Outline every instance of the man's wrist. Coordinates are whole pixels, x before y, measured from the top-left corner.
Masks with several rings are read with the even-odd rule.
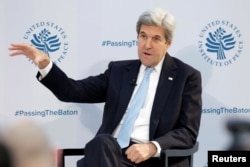
[[[161,148],[158,142],[154,141],[150,141],[150,143],[151,143],[155,146],[157,151],[156,152],[153,156],[154,157],[160,157],[161,149]]]
[[[40,68],[38,69],[41,75],[39,79],[40,80],[44,78],[50,71],[51,70],[53,65],[52,61],[51,60],[49,63],[45,68],[41,69]]]
[[[49,65],[50,61],[50,59],[48,58],[46,58],[41,61],[39,61],[38,66],[39,69],[43,69],[47,67]]]

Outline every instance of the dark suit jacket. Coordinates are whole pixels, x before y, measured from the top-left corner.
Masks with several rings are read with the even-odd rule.
[[[200,72],[179,60],[166,54],[157,88],[152,110],[150,121],[149,139],[158,142],[162,149],[173,148],[188,148],[193,146],[196,141],[199,130],[202,106],[201,95],[201,77]],[[121,120],[126,109],[135,86],[131,82],[137,78],[139,70],[141,64],[139,60],[130,60],[126,61],[121,61],[111,62],[107,70],[103,73],[99,75],[76,81],[77,80],[69,79],[55,64],[49,73],[41,82],[47,87],[61,100],[67,102],[94,103],[105,102],[102,125],[98,131],[98,134],[103,133],[111,134]]]

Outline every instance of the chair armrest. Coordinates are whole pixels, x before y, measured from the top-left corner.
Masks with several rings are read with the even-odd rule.
[[[196,142],[194,146],[192,148],[186,149],[170,149],[162,150],[161,155],[160,154],[161,158],[161,159],[165,161],[165,167],[168,167],[168,158],[171,157],[186,157],[190,156],[190,167],[194,166],[193,165],[193,154],[198,151],[199,146],[199,142]]]

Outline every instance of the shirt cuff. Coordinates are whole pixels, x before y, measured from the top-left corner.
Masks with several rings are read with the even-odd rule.
[[[158,142],[154,141],[151,141],[151,143],[152,143],[156,146],[157,150],[157,153],[152,157],[160,157],[161,149],[161,148]]]
[[[50,71],[51,70],[53,65],[52,61],[50,61],[50,62],[46,67],[42,69],[38,69],[38,71],[39,71],[41,75],[40,74],[39,80],[43,79],[45,76],[46,78],[46,76]]]

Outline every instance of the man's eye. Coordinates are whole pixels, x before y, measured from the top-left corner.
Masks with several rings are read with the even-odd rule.
[[[161,39],[157,37],[153,38],[154,41],[161,41]]]

